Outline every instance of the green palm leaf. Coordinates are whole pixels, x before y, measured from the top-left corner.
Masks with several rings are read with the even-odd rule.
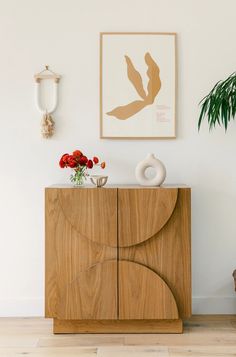
[[[217,82],[216,84],[210,92],[210,93],[203,98],[200,103],[201,109],[198,121],[198,129],[199,131],[204,118],[207,118],[209,127],[210,130],[217,125],[223,125],[226,132],[229,123],[231,119],[235,119],[236,113],[236,71],[225,80]]]

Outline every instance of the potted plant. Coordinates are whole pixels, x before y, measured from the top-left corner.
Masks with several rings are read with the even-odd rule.
[[[217,125],[223,126],[226,132],[227,131],[228,125],[231,120],[235,118],[236,112],[236,71],[225,80],[217,82],[213,88],[208,95],[203,98],[200,103],[201,107],[201,110],[198,122],[198,131],[201,125],[204,118],[207,117],[208,122],[210,130]]]
[[[217,125],[223,125],[226,132],[230,121],[235,118],[236,112],[236,71],[225,80],[217,82],[213,88],[208,95],[203,98],[200,103],[201,105],[201,110],[198,122],[198,131],[201,125],[204,118],[207,117],[210,130]],[[233,275],[234,280],[235,284],[235,292],[236,290],[236,270],[234,270]]]

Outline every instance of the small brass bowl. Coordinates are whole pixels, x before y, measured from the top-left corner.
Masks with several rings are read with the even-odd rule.
[[[108,176],[92,175],[90,177],[91,182],[97,187],[101,187],[105,185],[107,183],[108,177]]]

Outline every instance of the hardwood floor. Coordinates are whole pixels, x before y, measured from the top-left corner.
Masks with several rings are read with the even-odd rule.
[[[185,330],[184,334],[169,335],[169,334],[145,334],[140,335],[130,334],[72,335],[53,335],[52,330],[52,320],[41,318],[0,318],[0,357],[17,357],[21,356],[34,357],[141,357],[184,357],[189,356],[193,357],[197,356],[201,357],[236,356],[236,315],[215,315],[213,316],[205,315],[203,316],[194,316],[189,320],[185,322]]]

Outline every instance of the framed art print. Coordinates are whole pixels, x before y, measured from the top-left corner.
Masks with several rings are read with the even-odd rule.
[[[154,139],[175,138],[176,92],[176,33],[100,33],[100,138],[123,139]]]

